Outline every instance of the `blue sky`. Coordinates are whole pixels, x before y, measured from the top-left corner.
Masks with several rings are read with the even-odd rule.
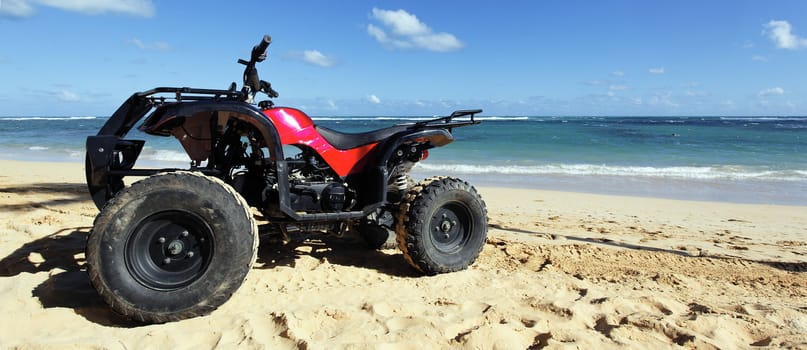
[[[232,80],[240,82],[242,66],[236,64],[265,33],[273,37],[268,60],[258,66],[262,75],[280,94],[276,104],[298,107],[312,115],[436,115],[462,108],[484,108],[487,115],[807,115],[807,1],[568,1],[288,1],[0,0],[0,116],[108,116],[133,92],[160,86],[226,88]]]

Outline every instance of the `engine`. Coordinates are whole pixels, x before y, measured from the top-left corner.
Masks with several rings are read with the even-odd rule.
[[[249,204],[272,216],[282,215],[277,205],[278,201],[277,184],[278,178],[271,165],[271,158],[267,158],[263,150],[264,144],[259,135],[254,133],[252,128],[237,121],[229,121],[225,130],[218,138],[218,142],[210,157],[216,160],[217,169],[228,171],[227,180],[244,198]],[[284,147],[284,154],[292,153],[286,160],[289,184],[289,204],[294,211],[314,213],[349,211],[357,204],[355,193],[314,150],[302,145]]]
[[[290,192],[290,200],[292,208],[299,211],[316,212],[332,212],[346,210],[350,204],[348,200],[348,189],[343,184],[336,182],[331,182],[327,183],[323,182],[321,183],[296,183],[291,185]]]
[[[292,158],[288,158],[290,189],[289,197],[291,206],[295,211],[316,212],[334,212],[350,210],[356,204],[355,194],[332,170],[320,157],[306,148]]]

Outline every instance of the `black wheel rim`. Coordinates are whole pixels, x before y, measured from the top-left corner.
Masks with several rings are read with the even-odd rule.
[[[125,263],[127,268],[136,281],[144,286],[153,289],[162,291],[179,289],[192,283],[201,277],[205,272],[213,255],[214,243],[214,236],[210,227],[200,218],[194,214],[182,211],[163,211],[151,215],[141,220],[132,232],[126,244]]]
[[[430,219],[430,230],[432,239],[437,250],[444,253],[454,253],[462,249],[469,240],[471,236],[473,228],[473,223],[471,219],[471,211],[467,206],[460,202],[448,202],[437,209]]]

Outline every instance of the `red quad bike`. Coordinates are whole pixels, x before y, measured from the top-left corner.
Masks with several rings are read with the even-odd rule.
[[[433,177],[415,184],[409,173],[415,163],[427,158],[429,149],[453,142],[452,129],[481,123],[473,117],[482,110],[454,111],[450,116],[350,135],[320,126],[298,109],[274,106],[269,100],[253,105],[254,96],[260,91],[275,99],[278,95],[267,81],[259,80],[255,64],[264,60],[271,37],[267,36],[252,49],[250,61],[238,60],[245,65],[243,89],[237,90],[234,82],[228,90],[162,87],[134,94],[115,111],[96,136],[87,137],[86,176],[91,197],[100,210],[87,241],[86,254],[89,278],[101,297],[116,311],[140,322],[159,323],[206,315],[228,300],[242,283],[256,258],[259,235],[277,235],[287,240],[290,233],[326,233],[341,235],[349,231],[357,232],[374,248],[385,246],[392,235],[408,264],[427,275],[463,270],[477,259],[487,236],[487,214],[484,202],[471,184],[453,177]],[[141,169],[134,166],[146,141],[124,139],[128,132],[150,111],[138,129],[150,135],[173,136],[179,140],[190,159],[189,169]],[[126,177],[146,177],[126,187],[122,179]],[[257,225],[253,210],[260,213],[261,225]]]

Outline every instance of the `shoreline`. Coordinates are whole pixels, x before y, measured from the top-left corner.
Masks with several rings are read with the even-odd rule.
[[[694,201],[742,204],[756,204],[798,206],[807,206],[807,182],[791,181],[731,180],[711,180],[660,178],[596,175],[547,175],[535,176],[513,175],[463,174],[449,174],[463,179],[478,187],[567,192],[587,194]],[[23,166],[29,163],[44,165],[68,164],[80,167],[83,176],[83,161],[69,160],[62,161],[46,160],[24,160],[0,158],[0,165],[4,162],[15,162]],[[416,180],[436,175],[445,175],[422,170],[415,167],[412,174]],[[146,162],[146,166],[166,166]],[[180,166],[177,162],[172,166]],[[81,183],[85,182],[82,176]]]
[[[681,179],[596,175],[545,175],[532,177],[512,175],[500,176],[469,174],[459,174],[458,176],[478,186],[487,187],[580,193],[587,194],[708,202],[797,206],[807,206],[807,182],[751,180],[715,180]],[[416,168],[413,174],[438,175],[417,172]]]

